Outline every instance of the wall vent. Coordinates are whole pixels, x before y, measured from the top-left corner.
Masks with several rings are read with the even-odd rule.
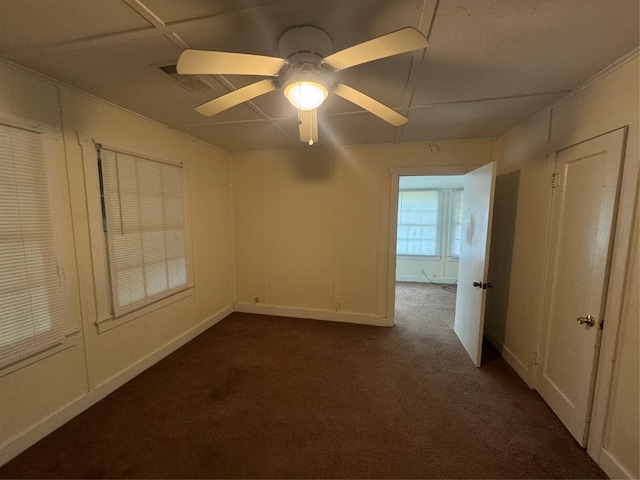
[[[194,92],[210,90],[215,90],[215,86],[201,78],[199,75],[182,75],[177,73],[176,65],[166,65],[158,67],[158,68],[165,73],[181,86],[190,92]]]

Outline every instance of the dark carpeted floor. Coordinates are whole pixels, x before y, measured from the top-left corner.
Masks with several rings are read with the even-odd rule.
[[[0,469],[0,477],[81,478],[534,478],[606,478],[535,392],[531,391],[498,355],[490,355],[481,370],[473,366],[452,330],[455,295],[436,286],[399,283],[396,327],[384,328],[235,313],[53,433]]]

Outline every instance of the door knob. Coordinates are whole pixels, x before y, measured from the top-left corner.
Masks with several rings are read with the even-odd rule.
[[[584,324],[588,326],[594,326],[595,322],[595,318],[590,315],[585,316],[587,317],[583,317],[581,316],[577,317],[577,323],[581,325]]]

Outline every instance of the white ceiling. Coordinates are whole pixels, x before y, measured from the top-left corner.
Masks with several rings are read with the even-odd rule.
[[[495,137],[526,119],[639,45],[639,0],[54,0],[0,0],[0,58],[15,62],[230,151],[305,146],[298,139],[296,113],[279,90],[208,118],[194,112],[194,106],[262,78],[227,76],[203,76],[213,89],[190,93],[157,67],[174,64],[185,47],[278,56],[278,38],[285,29],[298,25],[315,25],[331,35],[336,51],[407,26],[418,28],[429,38],[430,46],[424,51],[387,58],[339,72],[339,80],[407,115],[410,121],[402,127],[394,127],[333,94],[319,110],[320,144],[367,144]]]

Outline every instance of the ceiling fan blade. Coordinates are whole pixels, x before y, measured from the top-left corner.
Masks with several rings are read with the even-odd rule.
[[[273,81],[269,79],[263,80],[238,89],[200,105],[195,109],[201,114],[207,116],[211,116],[237,105],[272,91],[277,88]]]
[[[286,64],[286,60],[280,58],[257,55],[214,51],[194,50],[189,49],[182,52],[177,63],[177,72],[180,74],[195,74],[199,75],[208,74],[220,74],[276,76],[281,69]]]
[[[411,27],[407,27],[402,29],[365,42],[359,44],[335,53],[326,57],[323,61],[325,64],[337,71],[352,67],[360,64],[424,48],[428,46],[428,41],[424,35],[417,29]]]
[[[317,109],[307,111],[303,110],[298,111],[299,125],[299,132],[301,141],[312,145],[318,141],[318,132]]]
[[[406,123],[408,119],[392,109],[355,89],[343,84],[339,84],[334,88],[334,93],[343,98],[357,105],[384,120],[394,126],[400,126]]]

